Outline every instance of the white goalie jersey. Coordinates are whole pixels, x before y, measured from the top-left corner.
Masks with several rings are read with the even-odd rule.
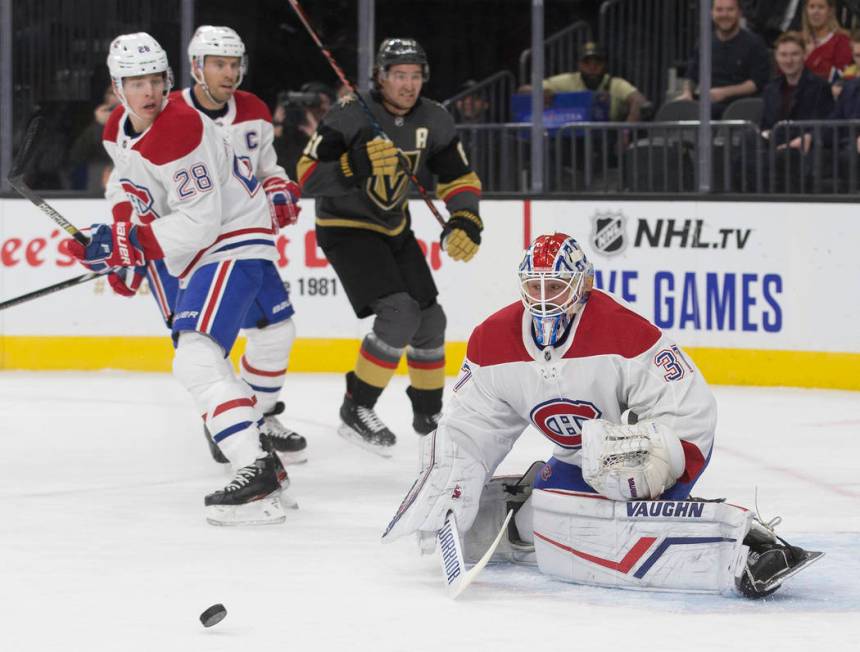
[[[105,194],[113,207],[114,219],[149,225],[164,254],[168,271],[179,278],[182,287],[194,270],[202,265],[227,259],[277,259],[272,218],[262,185],[256,177],[249,161],[235,155],[230,145],[213,122],[182,102],[168,101],[152,125],[141,134],[129,134],[125,109],[118,105],[105,125],[103,143],[114,164]]]
[[[570,333],[562,345],[541,350],[531,337],[532,320],[519,301],[499,311],[475,328],[469,340],[466,358],[439,428],[482,463],[489,477],[528,425],[533,426],[555,445],[554,456],[562,461],[581,466],[582,425],[589,419],[602,419],[618,423],[624,410],[630,409],[642,419],[652,419],[668,427],[680,439],[685,458],[685,470],[677,482],[688,482],[698,476],[710,455],[716,422],[716,401],[699,372],[678,347],[655,326],[604,291],[592,290],[589,300],[573,320]]]

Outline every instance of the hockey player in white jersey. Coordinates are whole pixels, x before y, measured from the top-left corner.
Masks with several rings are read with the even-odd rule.
[[[266,105],[252,93],[237,90],[248,70],[244,43],[236,32],[228,27],[205,25],[196,30],[187,48],[192,75],[196,83],[192,87],[171,92],[167,100],[186,104],[210,118],[228,136],[239,161],[253,171],[266,194],[274,220],[280,229],[294,224],[298,216],[301,191],[278,163],[273,144],[273,128],[271,115]],[[292,317],[294,308],[288,303],[279,314],[281,320],[271,324],[265,320],[245,330],[248,344],[240,362],[240,376],[253,390],[265,419],[261,428],[264,447],[276,450],[285,464],[303,463],[307,460],[306,439],[282,424],[277,415],[283,413],[284,405],[278,398],[283,386],[290,353],[296,332]],[[151,261],[147,266],[147,279],[166,324],[170,327],[179,281],[169,273],[163,261]],[[207,429],[203,430],[213,458],[220,463],[228,462]]]
[[[425,452],[423,468],[382,538],[387,541],[416,531],[425,553],[451,511],[464,532],[466,556],[476,560],[494,538],[509,507],[517,511],[505,545],[499,549],[503,559],[534,562],[545,573],[581,583],[637,589],[722,592],[737,591],[752,598],[772,593],[786,578],[821,556],[787,544],[745,509],[715,501],[690,500],[690,491],[708,464],[712,452],[717,415],[714,397],[694,364],[658,328],[607,293],[593,289],[593,268],[574,238],[559,233],[537,237],[519,266],[521,300],[492,315],[473,331],[453,396]],[[535,463],[523,479],[490,477],[529,424],[556,446],[548,463]]]
[[[206,519],[215,524],[282,522],[285,518],[279,494],[289,480],[276,453],[262,449],[260,431],[263,418],[255,392],[235,375],[227,357],[241,328],[253,327],[262,320],[273,326],[284,322],[290,304],[274,263],[277,257],[274,239],[276,231],[264,192],[248,161],[237,156],[214,123],[183,103],[167,101],[172,79],[165,52],[148,33],[120,35],[111,44],[107,64],[120,103],[105,126],[104,144],[115,165],[106,191],[115,212],[124,211],[112,225],[93,224],[89,246],[72,243],[69,250],[88,267],[120,266],[139,270],[153,261],[162,261],[170,274],[178,279],[179,287],[173,307],[172,334],[176,349],[173,366],[174,375],[189,391],[212,436],[232,463],[236,473],[229,485],[205,497]]]

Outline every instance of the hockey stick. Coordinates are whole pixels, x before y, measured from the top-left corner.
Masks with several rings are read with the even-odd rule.
[[[20,194],[31,202],[77,241],[84,246],[88,245],[90,241],[82,232],[69,222],[58,212],[24,183],[24,168],[28,160],[42,122],[42,115],[36,114],[31,119],[26,130],[21,146],[14,160],[8,178],[10,185]]]
[[[469,571],[465,571],[465,564],[462,551],[460,535],[453,512],[449,511],[446,517],[444,525],[439,531],[437,536],[440,550],[440,557],[447,584],[449,598],[455,599],[465,591],[491,559],[503,536],[513,515],[513,510],[509,510],[500,530],[493,542],[481,558]]]
[[[117,268],[109,268],[96,272],[90,272],[28,293],[0,303],[0,311],[61,290],[87,282],[116,270]]]
[[[376,119],[367,103],[347,77],[334,58],[330,51],[322,42],[311,25],[307,16],[297,0],[289,0],[292,7],[312,39],[325,57],[343,85],[356,97],[369,118],[372,126],[377,135],[387,140],[391,140],[385,133],[382,127]],[[410,164],[403,153],[398,149],[398,160],[405,173],[418,191],[428,208],[442,227],[446,224],[445,219],[434,205],[426,190],[411,170]]]

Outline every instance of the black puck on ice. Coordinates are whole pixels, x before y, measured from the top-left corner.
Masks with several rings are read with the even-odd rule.
[[[223,604],[219,603],[211,606],[202,613],[199,618],[204,627],[211,627],[219,623],[226,617],[227,613],[226,609]]]

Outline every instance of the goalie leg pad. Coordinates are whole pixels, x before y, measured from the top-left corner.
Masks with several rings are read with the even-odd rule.
[[[747,510],[723,503],[696,501],[644,501],[616,502],[591,494],[537,489],[533,492],[535,547],[538,566],[541,572],[569,581],[590,585],[629,589],[686,592],[733,593],[746,564],[748,549],[742,541],[749,530],[752,514]]]

